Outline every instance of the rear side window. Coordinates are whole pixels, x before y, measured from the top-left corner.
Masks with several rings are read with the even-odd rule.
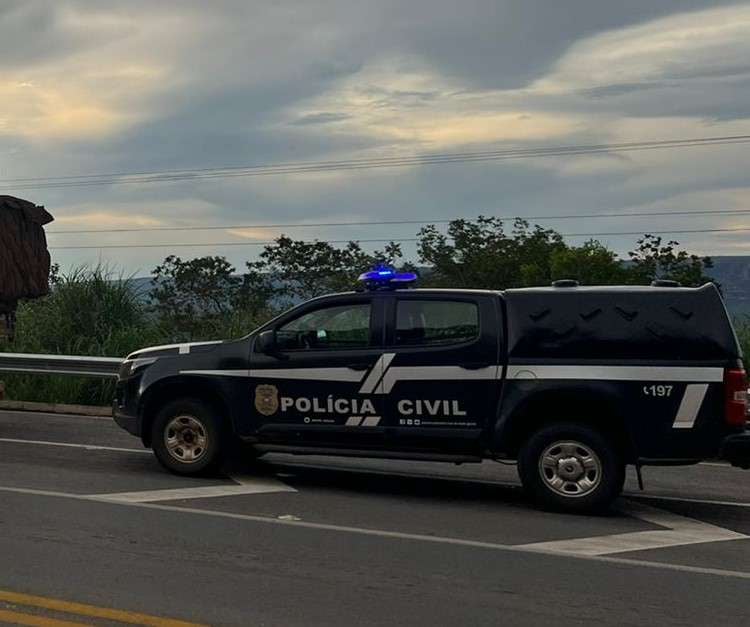
[[[469,302],[426,300],[402,300],[397,303],[397,318],[395,344],[403,346],[421,346],[460,343],[472,340],[479,336],[479,316],[477,304]]]

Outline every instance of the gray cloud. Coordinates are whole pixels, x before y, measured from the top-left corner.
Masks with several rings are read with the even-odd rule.
[[[336,122],[345,120],[349,118],[348,114],[332,112],[321,112],[319,113],[311,114],[303,116],[298,119],[293,121],[292,123],[298,125],[305,125],[324,124],[332,122]]]
[[[449,0],[401,2],[199,2],[161,3],[114,0],[95,8],[84,2],[4,3],[0,16],[0,178],[339,159],[425,152],[481,150],[504,146],[537,146],[750,132],[750,81],[741,51],[735,55],[713,43],[679,64],[653,53],[646,67],[622,57],[596,64],[605,44],[619,54],[632,44],[630,31],[689,11],[717,8],[713,1],[641,0],[626,3],[469,0],[460,6]],[[735,147],[566,159],[548,159],[314,175],[27,191],[18,193],[45,205],[62,219],[98,212],[124,219],[147,215],[164,223],[192,224],[451,217],[482,213],[539,214],[590,213],[653,206],[740,206],[742,196],[724,193],[746,187],[746,148]],[[47,120],[57,110],[54,101],[82,109],[95,103],[107,128],[67,134],[65,121]],[[22,106],[4,127],[9,102],[26,94],[18,85],[25,80],[51,101],[50,108],[27,120]],[[649,220],[550,221],[550,225],[572,232],[653,227]],[[235,237],[223,233],[107,236],[102,242],[226,241]],[[415,229],[296,230],[293,235],[331,238],[413,236]],[[166,249],[111,251],[104,256],[131,269],[151,269]],[[253,255],[253,248],[176,250],[183,255],[224,252],[236,263]],[[65,264],[98,259],[97,253],[61,252],[55,256]],[[90,243],[92,238],[55,236],[52,243]],[[627,251],[629,238],[612,238],[612,244]],[[33,136],[34,124],[47,125]]]

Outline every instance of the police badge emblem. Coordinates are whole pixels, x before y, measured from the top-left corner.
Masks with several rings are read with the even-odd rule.
[[[276,386],[272,385],[258,385],[255,389],[255,408],[262,416],[270,416],[276,413],[279,409],[278,390]]]

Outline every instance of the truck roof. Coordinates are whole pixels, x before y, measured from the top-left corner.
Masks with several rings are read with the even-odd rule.
[[[375,290],[369,293],[384,295],[396,293],[415,294],[485,294],[501,296],[506,295],[532,295],[537,294],[541,296],[608,294],[618,295],[627,294],[667,294],[672,296],[694,294],[698,291],[712,288],[713,284],[708,283],[699,287],[675,287],[632,285],[581,286],[567,287],[545,286],[491,290],[487,289],[463,288],[407,288],[392,290]],[[330,296],[343,296],[366,293],[366,290],[345,292],[316,297],[323,298]]]
[[[663,360],[678,363],[684,360],[734,361],[742,355],[718,288],[710,282],[698,288],[634,286],[528,288],[508,290],[503,293],[507,309],[508,351],[511,359],[573,359],[577,360],[596,359],[616,360],[623,359]]]
[[[514,288],[502,291],[504,293],[540,293],[538,294],[585,293],[619,294],[626,293],[651,294],[658,293],[678,294],[694,293],[714,284],[706,284],[700,287],[676,287],[629,285],[605,286],[586,286],[564,287],[547,286],[543,287]]]

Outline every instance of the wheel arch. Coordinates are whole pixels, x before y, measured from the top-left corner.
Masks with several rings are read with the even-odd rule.
[[[575,423],[589,426],[601,432],[615,443],[626,462],[634,462],[637,458],[637,448],[618,394],[612,390],[592,387],[588,386],[567,386],[563,388],[549,388],[519,395],[518,401],[512,404],[511,410],[502,413],[497,423],[495,434],[496,448],[511,457],[516,457],[522,445],[531,434],[543,426],[558,423]]]
[[[159,380],[148,387],[140,402],[139,414],[141,425],[141,438],[145,446],[151,446],[151,434],[153,422],[160,409],[167,402],[181,398],[188,398],[198,400],[209,404],[221,418],[226,426],[231,428],[232,424],[230,409],[230,404],[216,385],[197,377],[181,376],[175,376]]]

